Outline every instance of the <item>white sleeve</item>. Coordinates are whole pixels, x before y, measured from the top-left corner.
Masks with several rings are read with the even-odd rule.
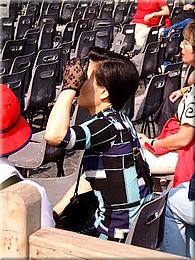
[[[178,117],[181,123],[181,125],[185,124],[185,123],[193,127],[195,127],[195,91],[195,86],[192,85],[187,92],[183,97],[178,106]]]
[[[38,184],[30,180],[25,180],[21,182],[24,183],[29,184],[37,188],[40,193],[41,197],[41,228],[48,227],[55,227],[55,222],[53,218],[53,210],[52,206],[49,201],[45,188]]]

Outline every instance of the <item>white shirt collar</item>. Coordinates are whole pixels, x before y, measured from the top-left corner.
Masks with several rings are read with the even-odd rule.
[[[18,175],[23,181],[24,178],[15,167],[6,157],[2,157],[1,159],[0,157],[0,183],[4,182],[6,180],[12,176],[14,175]]]

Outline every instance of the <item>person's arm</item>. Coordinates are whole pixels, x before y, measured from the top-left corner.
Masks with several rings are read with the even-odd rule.
[[[142,148],[145,148],[145,144],[146,142],[156,147],[161,147],[166,148],[170,150],[176,150],[180,148],[182,148],[188,145],[193,139],[195,135],[195,128],[187,124],[183,124],[185,125],[181,125],[180,130],[176,133],[162,139],[150,139],[146,136],[142,134],[140,134],[138,135],[140,142]]]
[[[184,4],[183,10],[187,11],[195,9],[195,4],[186,4],[185,6]]]
[[[76,181],[73,185],[67,192],[64,196],[53,208],[55,212],[59,215],[61,214],[64,209],[69,203],[71,198],[73,197],[76,185]],[[86,180],[85,179],[83,175],[82,175],[79,182],[78,194],[81,194],[92,190],[92,189],[89,182]]]
[[[162,139],[155,139],[152,144],[153,146],[158,147],[168,148],[170,150],[174,150],[182,148],[188,145],[194,139],[195,133],[195,129],[193,126],[186,124],[180,126],[180,130],[175,134],[169,136]]]
[[[70,112],[72,104],[76,94],[79,90],[84,82],[85,78],[84,76],[84,72],[81,66],[81,63],[79,59],[71,59],[67,64],[64,73],[63,86],[63,90],[60,94],[50,114],[46,128],[45,139],[47,143],[54,146],[58,146],[62,141],[66,135],[68,129],[70,124]]]
[[[189,87],[189,86],[182,88],[179,90],[172,92],[169,97],[170,100],[173,104],[175,102],[180,98],[188,91]]]
[[[66,89],[68,90],[63,90],[60,94],[51,112],[47,123],[45,135],[45,139],[47,143],[54,146],[58,146],[62,141],[66,134],[70,124],[70,112],[73,100],[74,100],[76,93],[75,91],[71,89]]]
[[[144,21],[146,22],[152,18],[155,17],[164,16],[169,15],[169,9],[167,5],[163,6],[162,6],[160,11],[154,12],[150,14],[144,16]]]

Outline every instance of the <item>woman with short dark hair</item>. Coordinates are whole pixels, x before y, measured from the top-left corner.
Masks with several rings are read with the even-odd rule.
[[[153,195],[149,187],[142,178],[138,177],[134,163],[132,152],[134,146],[140,147],[136,132],[130,120],[120,110],[130,95],[134,95],[138,85],[138,73],[134,65],[127,59],[121,56],[99,48],[94,48],[89,54],[89,63],[87,71],[87,77],[83,85],[80,81],[83,76],[79,60],[71,61],[65,72],[64,79],[64,87],[50,115],[46,129],[45,139],[51,145],[64,147],[66,149],[81,149],[85,151],[82,163],[84,174],[98,201],[98,208],[92,221],[92,226],[86,227],[79,232],[89,235],[95,236],[103,239],[124,242],[128,232],[134,221],[141,206],[152,199]],[[80,88],[79,95],[77,99],[78,104],[89,111],[92,117],[81,125],[69,127],[71,105],[74,98]],[[64,208],[64,201],[54,208],[60,214]],[[66,197],[73,195],[69,192]],[[79,186],[83,186],[80,180]]]

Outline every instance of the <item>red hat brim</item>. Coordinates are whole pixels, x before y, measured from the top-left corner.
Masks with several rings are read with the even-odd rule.
[[[7,156],[19,150],[27,144],[30,140],[31,139],[32,133],[31,129],[26,120],[21,116],[20,115],[20,119],[18,121],[16,126],[12,129],[6,133],[1,133],[0,136],[0,156]]]

